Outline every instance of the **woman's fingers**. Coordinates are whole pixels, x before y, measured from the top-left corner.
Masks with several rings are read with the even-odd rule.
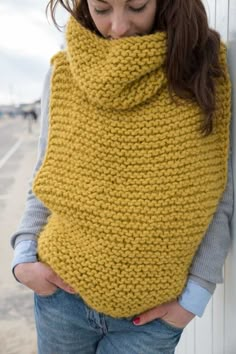
[[[186,310],[182,307],[179,304],[176,300],[171,302],[160,305],[145,312],[144,312],[133,319],[133,323],[136,325],[142,325],[152,321],[158,318],[162,318],[167,322],[181,328],[185,327],[195,316],[194,314]]]
[[[166,313],[166,311],[162,304],[145,312],[137,316],[133,319],[133,323],[136,325],[143,325],[152,321],[158,318],[163,317]]]
[[[45,264],[41,262],[37,262],[33,263],[24,263],[20,264],[15,267],[14,272],[16,277],[20,282],[28,287],[40,295],[47,295],[53,293],[57,287],[58,287],[69,293],[74,293],[74,290],[61,279],[50,267]]]
[[[67,292],[74,294],[75,292],[72,287],[71,287],[62,280],[56,273],[51,270],[47,276],[46,280],[57,287],[62,289]]]

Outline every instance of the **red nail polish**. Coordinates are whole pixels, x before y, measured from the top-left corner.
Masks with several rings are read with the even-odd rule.
[[[135,324],[139,324],[140,322],[140,317],[138,317],[134,319],[133,322]]]

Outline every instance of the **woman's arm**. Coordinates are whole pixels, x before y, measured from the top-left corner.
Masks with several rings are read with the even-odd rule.
[[[230,148],[228,167],[228,176],[227,185],[212,221],[208,228],[207,232],[199,247],[191,265],[188,281],[186,286],[178,301],[181,306],[199,316],[201,316],[216,287],[216,283],[223,283],[223,268],[225,260],[231,244],[231,231],[230,226],[233,213],[234,202],[233,199],[234,190],[233,186],[232,153]]]
[[[11,243],[14,248],[14,256],[12,264],[13,273],[17,280],[40,295],[51,295],[56,289],[58,287],[70,293],[75,293],[69,285],[65,284],[61,278],[47,265],[38,261],[37,258],[37,237],[43,227],[47,222],[50,212],[36,196],[32,192],[32,187],[30,186],[25,209],[18,230],[11,238]],[[41,113],[41,129],[39,143],[37,164],[34,170],[33,177],[41,166],[46,151],[48,128],[48,115],[49,99],[50,85],[51,69],[46,77],[42,98]],[[32,180],[30,184],[32,185]]]
[[[17,230],[11,237],[11,244],[14,249],[14,256],[12,264],[12,270],[18,263],[37,262],[37,236],[47,221],[48,216],[50,215],[50,211],[46,208],[40,200],[36,198],[32,191],[32,181],[36,173],[40,167],[44,158],[46,149],[48,128],[48,117],[49,95],[50,83],[51,69],[46,76],[41,102],[41,126],[38,147],[38,153],[37,162],[33,172],[33,176],[30,182],[30,187],[28,193],[24,212]]]
[[[196,276],[213,283],[223,283],[223,268],[225,260],[231,244],[231,223],[234,205],[233,198],[234,191],[233,184],[232,159],[232,153],[231,150],[228,163],[228,178],[227,185],[212,221],[202,242],[193,260],[190,270],[190,277],[194,278]]]

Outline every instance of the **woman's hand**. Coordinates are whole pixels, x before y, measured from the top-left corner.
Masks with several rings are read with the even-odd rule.
[[[142,325],[152,321],[159,318],[163,319],[166,322],[176,327],[183,328],[195,317],[195,315],[185,309],[180,305],[179,304],[177,300],[171,302],[163,304],[145,312],[137,316],[132,322],[136,325]]]
[[[71,293],[75,293],[73,289],[64,282],[50,267],[45,264],[41,262],[36,262],[34,263],[22,263],[17,265],[14,269],[14,273],[16,277],[20,282],[26,286],[31,289],[39,295],[43,296],[47,296],[53,294],[57,288],[60,288],[67,292]]]

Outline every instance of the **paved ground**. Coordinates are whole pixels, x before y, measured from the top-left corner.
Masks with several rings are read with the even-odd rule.
[[[15,231],[23,210],[29,181],[36,159],[38,134],[39,130],[38,123],[33,124],[31,133],[29,133],[29,127],[28,122],[19,118],[13,119],[0,119],[0,233],[0,334],[0,354],[36,354],[36,340],[33,315],[33,302],[32,293],[15,281],[11,273],[11,263],[13,252],[10,246],[9,241],[11,234]]]

